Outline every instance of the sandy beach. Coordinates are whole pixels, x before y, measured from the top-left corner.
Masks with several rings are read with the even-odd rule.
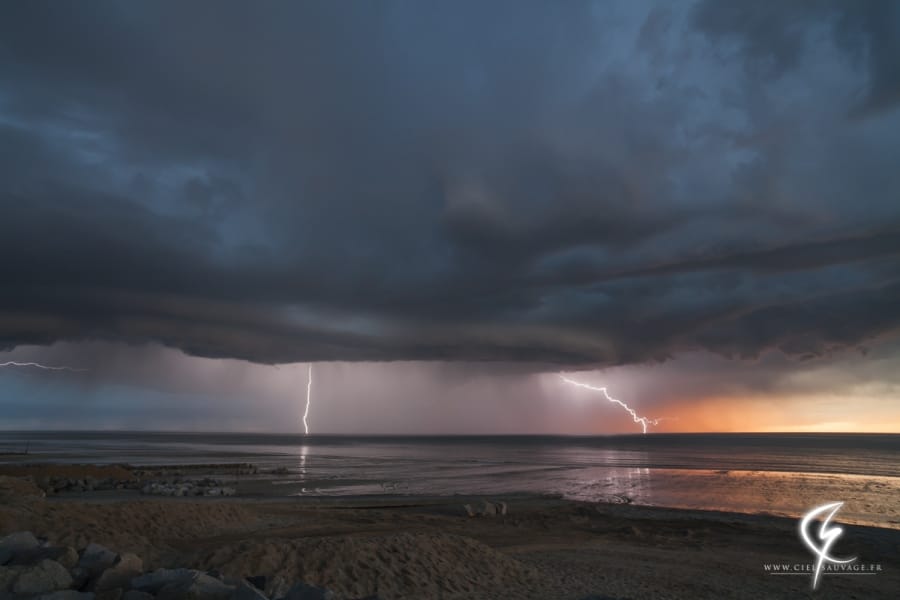
[[[884,571],[871,576],[830,576],[812,593],[809,575],[778,577],[765,573],[764,564],[808,563],[813,559],[797,538],[797,520],[778,517],[693,511],[568,501],[556,498],[516,495],[486,499],[507,504],[507,515],[468,517],[465,503],[480,511],[485,497],[398,497],[290,498],[246,495],[253,490],[238,490],[237,497],[149,497],[134,489],[58,493],[47,496],[33,483],[50,474],[128,479],[132,475],[123,467],[50,466],[5,468],[0,494],[0,534],[27,530],[55,545],[82,548],[93,541],[117,552],[133,552],[143,559],[145,569],[184,567],[215,571],[231,578],[266,576],[266,592],[275,594],[296,580],[328,588],[339,598],[377,597],[386,600],[442,598],[501,599],[578,599],[592,597],[645,599],[720,598],[894,598],[900,586],[900,530],[845,525],[841,551],[884,566]]]
[[[712,0],[495,1],[6,0],[0,11],[0,600],[900,600],[900,0],[763,2]]]

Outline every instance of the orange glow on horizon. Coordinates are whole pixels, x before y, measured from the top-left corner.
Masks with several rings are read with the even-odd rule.
[[[900,408],[887,405],[886,401],[853,402],[840,414],[834,414],[834,410],[817,410],[818,400],[806,398],[782,398],[774,399],[725,397],[701,399],[676,403],[665,406],[665,410],[657,409],[658,416],[675,418],[663,420],[659,426],[651,428],[647,433],[697,433],[708,432],[739,433],[799,433],[806,432],[829,433],[900,433]]]

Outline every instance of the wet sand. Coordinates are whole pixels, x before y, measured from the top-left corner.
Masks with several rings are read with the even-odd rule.
[[[0,533],[27,529],[55,543],[79,547],[90,541],[139,554],[149,566],[213,568],[232,576],[262,575],[322,585],[349,599],[376,593],[382,599],[468,598],[473,599],[579,599],[593,594],[632,599],[691,598],[895,598],[900,585],[900,531],[848,525],[837,547],[841,554],[883,564],[884,571],[872,576],[828,576],[814,593],[809,575],[773,576],[765,573],[765,563],[809,563],[813,559],[797,537],[797,520],[778,517],[598,504],[524,495],[491,497],[509,505],[507,516],[467,517],[462,504],[481,502],[477,497],[434,497],[278,498],[265,496],[225,498],[149,498],[136,491],[84,492],[40,498],[40,491],[24,479],[6,478],[0,488]]]

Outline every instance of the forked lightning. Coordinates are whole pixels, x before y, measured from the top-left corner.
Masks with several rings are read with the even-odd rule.
[[[635,423],[640,423],[642,427],[642,432],[646,435],[648,425],[658,425],[662,419],[652,419],[645,417],[640,417],[635,410],[631,408],[625,403],[617,399],[610,396],[607,391],[606,387],[598,387],[573,380],[560,373],[560,378],[567,383],[583,388],[602,393],[607,400],[620,406],[626,410],[632,417]]]

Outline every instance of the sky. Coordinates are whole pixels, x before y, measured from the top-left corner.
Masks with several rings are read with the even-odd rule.
[[[0,429],[45,428],[301,431],[308,363],[315,365],[311,430],[324,433],[636,433],[641,425],[599,393],[569,385],[558,374],[601,387],[647,418],[663,418],[651,431],[900,431],[900,31],[900,4],[880,1],[478,2],[38,2],[3,3],[0,11],[0,360],[72,366],[79,372],[0,366]]]

